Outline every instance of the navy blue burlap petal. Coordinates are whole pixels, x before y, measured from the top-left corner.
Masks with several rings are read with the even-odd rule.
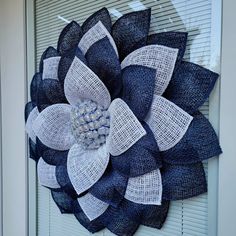
[[[111,156],[112,167],[123,175],[129,177],[134,177],[142,175],[152,171],[161,167],[162,166],[162,162],[158,147],[154,136],[151,130],[147,124],[143,122],[143,126],[147,134],[144,136],[125,152],[118,156]]]
[[[58,207],[62,214],[63,213],[73,213],[74,211],[74,201],[77,201],[71,197],[71,196],[66,193],[61,189],[57,189],[55,190],[51,190],[51,194],[54,201]]]
[[[174,73],[170,82],[163,96],[177,105],[186,111],[191,114],[195,112],[206,100],[209,96],[212,90],[219,75],[207,69],[193,63],[182,61],[178,69]]]
[[[39,162],[38,161],[40,157],[38,154],[37,148],[37,144],[35,144],[29,137],[28,141],[29,139],[29,157],[35,161],[35,162]]]
[[[40,60],[39,67],[39,72],[42,73],[43,73],[43,60],[48,58],[53,57],[59,56],[59,54],[57,50],[51,46],[49,46],[43,53]]]
[[[119,60],[116,54],[114,49],[111,44],[108,38],[109,37],[106,37],[102,39],[93,44],[89,49],[85,55],[88,62],[88,65],[93,71],[103,82],[106,86],[109,91],[112,98],[112,99],[116,98],[119,94],[121,90],[122,86],[121,73],[121,68]]]
[[[72,184],[69,178],[67,170],[67,162],[65,161],[61,164],[56,166],[56,176],[57,180],[63,191],[70,195],[71,197],[75,198],[79,197],[74,189]],[[66,159],[67,161],[67,158]]]
[[[182,139],[172,148],[168,150],[161,153],[164,161],[171,164],[190,164],[205,160],[218,155],[222,153],[219,143],[218,138],[212,126],[208,120],[199,112],[198,112],[193,115],[194,118],[191,123],[187,131]]]
[[[52,79],[45,79],[41,81],[41,82],[38,89],[37,100],[37,105],[39,112],[40,112],[48,106],[51,105],[58,103],[68,103],[64,93],[64,90],[61,84],[58,80]]]
[[[207,192],[207,184],[203,164],[200,162],[190,165],[174,165],[165,163],[161,170],[162,174],[162,181],[163,189],[162,200],[180,200],[190,198],[201,194]]]
[[[126,199],[125,198],[119,206],[123,215],[127,216],[129,218],[133,221],[137,222],[139,224],[147,225],[155,228],[160,229],[164,223],[166,219],[168,213],[169,205],[169,201],[162,201],[162,205],[150,205],[138,204],[133,202]]]
[[[123,90],[122,98],[128,105],[135,115],[139,120],[144,120],[147,115],[149,110],[152,103],[154,91],[156,74],[156,70],[154,69],[143,66],[136,65],[132,65],[127,67],[122,70]]]
[[[131,219],[125,214],[124,214],[122,209],[120,207],[116,208],[111,206],[110,205],[103,215],[100,216],[101,221],[106,227],[110,231],[118,236],[132,236],[137,230],[139,226],[139,223],[136,222]]]
[[[82,225],[89,231],[92,233],[98,232],[99,231],[105,228],[104,224],[101,222],[100,217],[97,218],[92,221],[91,222],[83,212],[80,206],[79,205],[77,199],[75,202],[74,200],[74,205],[73,210],[74,208],[74,214],[77,219],[80,223]]]
[[[33,77],[33,78],[30,85],[30,96],[32,101],[36,103],[37,101],[37,97],[39,86],[42,80],[42,74],[40,73],[36,73]]]
[[[164,224],[168,214],[169,206],[169,201],[162,201],[162,205],[160,206],[155,206],[155,210],[153,207],[152,211],[147,212],[150,214],[145,214],[142,220],[141,224],[146,226],[158,229],[161,229],[163,225]]]
[[[109,165],[106,171],[102,177],[90,188],[89,192],[99,199],[113,206],[117,206],[123,198],[125,194],[126,189],[128,180],[129,179],[121,175],[116,171],[114,171],[110,165]]]
[[[83,54],[79,48],[77,47],[75,51],[76,52],[71,52],[66,54],[62,56],[59,62],[58,69],[58,78],[62,85],[63,87],[64,85],[64,81],[67,73],[73,61],[75,56],[79,58],[86,66],[87,64],[87,62]]]
[[[60,35],[58,40],[57,49],[60,54],[60,55],[64,55],[69,52],[74,52],[77,47],[79,42],[83,35],[82,30],[80,26],[77,22],[73,21],[71,21],[62,31]]]
[[[114,24],[112,28],[112,35],[117,46],[119,52],[120,60],[122,60],[130,53],[136,49],[146,45],[148,33],[149,33],[150,21],[151,9],[146,9],[148,10],[145,10],[134,12],[129,13],[124,15],[117,20]]]
[[[157,44],[173,48],[177,48],[179,51],[178,50],[177,62],[180,63],[180,62],[183,58],[185,52],[187,41],[188,32],[162,32],[162,33],[158,33],[148,36],[148,40],[147,43],[148,45],[153,44]]]
[[[24,114],[25,122],[26,122],[31,111],[33,110],[36,105],[34,102],[31,101],[29,102],[25,105],[25,109]]]
[[[44,161],[50,165],[61,165],[65,163],[67,159],[67,157],[68,151],[60,151],[52,149],[46,146],[37,138],[36,137],[37,151],[38,155],[42,157]]]
[[[102,22],[102,23],[110,33],[111,31],[112,24],[111,20],[110,15],[107,9],[108,8],[103,7],[103,8],[94,13],[88,18],[86,20],[83,24],[82,27],[83,33],[85,33],[97,23],[100,21]]]

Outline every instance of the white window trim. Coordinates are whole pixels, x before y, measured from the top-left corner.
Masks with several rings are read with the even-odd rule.
[[[30,85],[31,81],[36,69],[35,60],[35,14],[34,7],[35,1],[33,0],[25,0],[26,20],[26,33],[27,47],[26,51],[27,75],[27,85],[28,93],[27,100],[30,100]],[[36,164],[34,160],[27,158],[28,160],[28,231],[28,235],[31,236],[36,236],[37,234],[37,183]]]
[[[210,188],[208,187],[208,236],[217,236],[217,230],[218,218],[217,220],[218,211],[217,207],[218,201],[218,171],[219,161],[218,157],[208,160],[208,186],[211,186]],[[210,65],[212,70],[220,74],[221,72],[220,58],[221,56],[221,44],[220,40],[221,36],[221,20],[222,22],[221,16],[222,8],[221,4],[222,0],[212,0],[212,8],[211,15],[212,13],[211,34],[211,60]],[[220,83],[221,79],[220,77],[215,86],[215,87],[210,96],[209,103],[209,120],[213,126],[217,134],[219,135],[219,117],[220,105],[219,107],[220,101]]]

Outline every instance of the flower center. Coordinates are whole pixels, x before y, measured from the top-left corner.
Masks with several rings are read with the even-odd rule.
[[[109,112],[101,106],[94,102],[90,100],[86,100],[78,105],[73,107],[71,111],[71,116],[72,132],[75,138],[78,143],[83,144],[84,147],[88,149],[96,149],[106,142],[106,137],[109,133],[110,123]]]

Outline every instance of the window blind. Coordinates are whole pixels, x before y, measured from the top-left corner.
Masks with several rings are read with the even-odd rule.
[[[114,21],[122,15],[131,11],[141,10],[150,7],[152,8],[151,33],[167,31],[185,31],[189,32],[188,42],[185,56],[185,60],[197,63],[207,68],[210,68],[211,35],[212,15],[212,0],[154,0],[132,1],[105,0],[91,1],[82,0],[78,1],[74,0],[35,0],[35,18],[36,62],[38,65],[42,52],[50,45],[56,47],[56,43],[61,30],[66,24],[65,19],[69,21],[74,20],[81,23],[90,15],[102,7],[107,7]],[[171,203],[170,209],[167,220],[163,228],[159,230],[141,226],[136,234],[138,236],[148,235],[149,236],[201,236],[208,235],[208,197],[206,193],[201,196],[182,201],[176,201]],[[37,228],[38,236],[83,236],[90,235],[79,223],[73,215],[61,215],[58,209],[52,199],[48,190],[38,185],[37,190]],[[207,118],[209,114],[209,102],[206,102],[200,110]],[[98,235],[109,236],[114,235],[107,230],[95,234]],[[207,175],[208,169],[208,165],[206,161],[204,165]]]

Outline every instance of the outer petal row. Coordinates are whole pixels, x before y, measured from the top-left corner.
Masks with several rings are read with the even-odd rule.
[[[65,193],[59,189],[56,190],[52,190],[52,195],[54,200],[58,206],[62,213],[74,213],[79,222],[91,232],[93,233],[98,231],[102,229],[106,226],[109,230],[118,235],[125,235],[130,236],[134,234],[140,224],[153,227],[159,229],[161,228],[166,218],[169,206],[169,202],[164,200],[161,206],[149,205],[144,205],[131,202],[127,200],[123,200],[118,208],[111,206],[108,207],[104,213],[103,211],[106,206],[92,195],[87,194],[82,197],[75,200]],[[89,204],[94,205],[90,203],[92,198],[96,204],[95,209],[92,209]],[[81,207],[82,205],[87,207],[86,209]],[[83,204],[80,204],[82,198]],[[88,216],[89,217],[94,220],[89,220]]]

